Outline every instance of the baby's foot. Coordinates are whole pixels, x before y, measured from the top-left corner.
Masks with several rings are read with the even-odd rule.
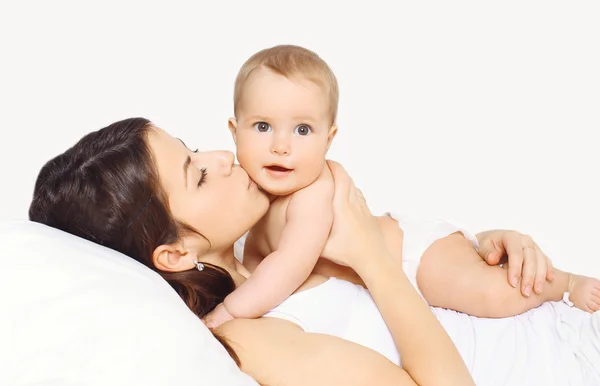
[[[600,280],[584,276],[569,274],[569,299],[575,307],[590,313],[600,310]]]

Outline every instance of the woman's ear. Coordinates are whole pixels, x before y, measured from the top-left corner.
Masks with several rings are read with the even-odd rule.
[[[236,142],[236,136],[237,126],[237,122],[236,118],[232,117],[228,119],[228,126],[233,138],[234,142],[235,144]]]
[[[328,151],[330,147],[333,140],[337,133],[338,128],[337,125],[333,124],[330,128],[329,130],[328,137],[327,145],[327,149]]]
[[[183,249],[181,245],[177,243],[178,244],[161,245],[154,249],[152,256],[153,263],[156,268],[162,271],[171,272],[179,272],[188,270],[194,267],[194,259],[191,255],[191,253]]]

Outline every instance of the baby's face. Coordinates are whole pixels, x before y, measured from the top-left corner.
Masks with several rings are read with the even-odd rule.
[[[334,133],[331,124],[328,95],[320,86],[305,78],[289,79],[270,70],[261,68],[256,70],[247,81],[241,97],[237,119],[230,119],[230,128],[236,142],[238,161],[256,183],[269,193],[276,195],[288,195],[309,185],[316,180],[325,165],[325,157]]]

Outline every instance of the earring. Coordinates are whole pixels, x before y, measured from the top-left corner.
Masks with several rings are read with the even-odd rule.
[[[195,264],[197,269],[199,270],[197,271],[203,271],[205,267],[204,264],[196,260],[194,260],[194,264]]]

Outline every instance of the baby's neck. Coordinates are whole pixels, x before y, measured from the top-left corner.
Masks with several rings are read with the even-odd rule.
[[[274,194],[268,193],[270,192],[265,191],[265,195],[266,193],[268,200],[269,198],[269,204],[271,204],[280,197]]]

